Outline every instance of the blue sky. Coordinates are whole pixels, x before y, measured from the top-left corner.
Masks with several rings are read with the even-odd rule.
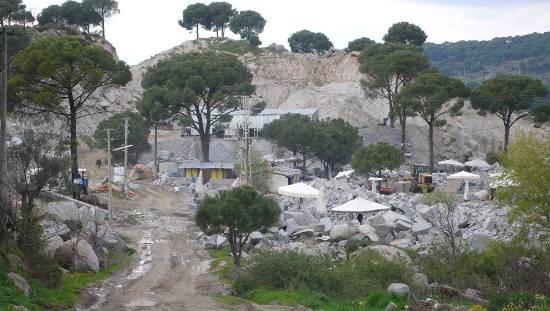
[[[443,0],[254,0],[226,0],[239,10],[257,10],[268,20],[266,27],[260,38],[266,46],[273,42],[287,45],[287,39],[293,32],[304,29],[325,33],[332,41],[337,48],[344,48],[348,42],[356,38],[366,36],[379,42],[389,26],[396,22],[407,21],[417,24],[423,28],[428,35],[428,41],[433,42],[468,40],[485,40],[500,36],[509,36],[550,31],[550,0],[487,0],[483,1],[465,0],[457,1]],[[194,38],[194,34],[180,27],[176,21],[181,18],[181,12],[187,5],[197,1],[167,0],[148,1],[142,0],[119,0],[121,13],[107,22],[107,37],[116,47],[120,58],[132,64],[136,64],[160,52]],[[51,4],[60,4],[64,0],[24,0],[28,7],[36,12]],[[202,31],[201,37],[214,36],[212,32]],[[212,1],[200,1],[206,3]]]

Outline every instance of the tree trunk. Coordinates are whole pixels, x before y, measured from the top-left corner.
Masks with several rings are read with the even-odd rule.
[[[401,134],[401,149],[405,154],[406,150],[405,146],[406,144],[406,116],[400,116]]]
[[[202,162],[209,162],[209,149],[210,137],[209,133],[205,133],[200,136],[201,144],[202,158]]]
[[[225,28],[223,25],[221,28],[221,37],[224,38],[225,36]]]
[[[389,106],[389,116],[390,124],[391,128],[395,128],[395,113],[394,108],[393,99],[390,98],[388,102]]]
[[[199,24],[197,24],[196,27],[196,38],[198,41],[199,37]]]
[[[328,164],[327,165],[327,181],[328,179],[329,181],[332,176],[332,165]]]
[[[433,138],[433,130],[434,132],[433,124],[429,124],[429,162],[430,168],[433,172],[434,165],[434,161]]]
[[[7,49],[4,48],[7,46],[7,33],[2,33],[2,44],[3,48],[2,55],[2,68],[3,68],[1,76],[2,87],[1,94],[0,121],[0,179],[0,199],[7,200],[7,77],[8,68]]]
[[[72,94],[71,92],[68,97],[69,97],[70,119],[69,123],[70,129],[70,142],[71,164],[71,175],[72,179],[71,182],[78,178],[78,163],[77,148],[78,144],[77,139],[77,112]],[[73,189],[73,198],[77,199],[79,195],[77,190]]]
[[[511,128],[509,124],[505,124],[504,144],[504,150],[506,153],[509,144],[510,128]]]
[[[158,162],[157,164],[158,159],[157,148],[158,148],[157,139],[158,130],[157,129],[157,125],[155,122],[154,127],[154,179],[158,178],[157,177],[158,169]]]
[[[106,38],[105,33],[105,20],[106,19],[102,18],[101,26],[102,30],[102,37],[105,39]]]
[[[219,35],[219,30],[220,29],[216,28],[216,36],[218,39]]]

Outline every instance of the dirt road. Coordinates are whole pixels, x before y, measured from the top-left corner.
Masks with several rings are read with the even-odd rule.
[[[137,184],[137,197],[132,201],[116,205],[113,229],[133,241],[137,250],[137,261],[129,270],[118,273],[96,288],[90,288],[84,296],[80,310],[224,310],[222,306],[216,304],[212,295],[222,292],[223,286],[216,278],[208,273],[209,261],[207,255],[197,241],[198,230],[193,224],[193,212],[188,206],[188,195],[181,193],[171,193],[158,186],[146,184]]]
[[[136,259],[128,269],[117,273],[98,286],[88,288],[83,292],[80,305],[77,310],[205,310],[305,310],[301,308],[295,308],[275,305],[271,306],[245,305],[232,306],[216,304],[215,296],[227,290],[218,278],[209,272],[210,259],[198,240],[201,231],[194,225],[194,211],[189,203],[189,195],[185,193],[171,193],[161,186],[156,186],[148,182],[132,184],[132,188],[136,193],[136,197],[130,201],[115,199],[113,229],[130,240],[131,245],[137,250]]]

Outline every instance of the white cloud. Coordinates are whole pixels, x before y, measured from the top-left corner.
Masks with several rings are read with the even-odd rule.
[[[519,35],[550,30],[550,3],[546,1],[497,1],[482,2],[478,1],[382,0],[279,0],[235,0],[230,2],[236,8],[242,10],[252,9],[260,12],[267,20],[266,28],[260,37],[265,45],[274,42],[286,44],[290,34],[301,29],[323,32],[331,39],[337,48],[344,48],[350,40],[364,36],[380,41],[383,35],[391,24],[403,20],[418,24],[428,33],[428,41],[435,42],[467,40],[484,40],[499,36]],[[134,64],[181,43],[186,40],[194,40],[194,34],[180,27],[177,23],[185,6],[195,1],[167,0],[158,0],[154,2],[139,0],[118,0],[121,13],[107,22],[107,37],[116,47],[120,58]],[[25,0],[24,2],[35,12],[51,4],[58,4],[64,1],[44,0]],[[212,36],[213,33],[202,30],[201,36]]]

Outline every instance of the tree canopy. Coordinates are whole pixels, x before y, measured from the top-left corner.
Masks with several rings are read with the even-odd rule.
[[[274,141],[278,145],[287,149],[295,155],[300,154],[302,157],[303,170],[306,170],[306,163],[307,159],[313,152],[312,148],[316,133],[314,129],[314,124],[309,117],[298,114],[285,114],[279,119],[265,125],[262,132],[265,137]]]
[[[77,147],[77,120],[83,117],[103,112],[106,110],[88,99],[99,89],[105,86],[124,85],[132,78],[129,68],[125,63],[115,61],[112,55],[100,47],[96,46],[81,38],[75,37],[49,37],[32,42],[17,54],[14,60],[15,70],[9,84],[20,101],[16,108],[21,111],[32,115],[46,117],[52,115],[67,122],[70,128],[71,142],[72,175],[74,179],[78,174]]]
[[[505,203],[512,205],[509,215],[511,221],[520,220],[525,227],[532,225],[540,226],[546,234],[546,239],[550,233],[550,192],[547,190],[550,189],[550,140],[548,137],[544,140],[537,138],[533,133],[522,133],[510,144],[507,152],[503,154],[502,161],[504,168],[504,172],[502,176],[502,185],[496,189],[496,198]]]
[[[399,22],[394,24],[389,28],[387,33],[384,35],[383,39],[385,42],[389,42],[414,45],[419,47],[426,42],[427,36],[423,30],[417,25],[406,22]]]
[[[250,10],[246,10],[240,12],[231,19],[229,26],[231,31],[235,33],[240,35],[242,39],[248,39],[250,42],[250,38],[258,35],[263,32],[266,22],[266,21],[258,12]]]
[[[119,113],[114,114],[107,119],[100,122],[97,127],[93,135],[96,146],[103,149],[107,149],[107,140],[106,129],[112,129],[111,134],[111,145],[113,149],[124,145],[124,119],[128,117],[128,144],[133,146],[128,149],[128,153],[135,155],[136,162],[140,154],[151,150],[151,146],[148,141],[148,139],[150,132],[150,125],[138,113],[129,112]],[[113,153],[113,157],[116,159],[123,159],[123,151],[117,152]]]
[[[290,47],[292,52],[297,53],[307,53],[322,54],[334,46],[327,36],[319,32],[315,33],[308,30],[301,30],[291,35],[288,40]]]
[[[504,140],[505,150],[509,143],[510,128],[519,120],[523,118],[533,116],[529,110],[534,100],[548,95],[548,89],[540,80],[525,76],[515,75],[501,75],[493,79],[484,81],[473,93],[471,98],[472,102],[472,107],[479,110],[480,114],[485,115],[489,113],[493,114],[502,120],[505,129]]]
[[[364,50],[371,45],[376,43],[375,41],[370,39],[371,38],[364,37],[360,37],[362,38],[359,38],[349,42],[347,47],[346,50],[347,52],[356,51],[362,51]]]
[[[274,199],[263,196],[250,186],[244,186],[218,193],[215,197],[207,197],[201,201],[196,214],[196,224],[201,230],[207,234],[219,234],[224,236],[228,239],[233,256],[235,265],[240,267],[240,260],[244,246],[248,240],[251,232],[272,226],[279,218],[281,210]]]
[[[359,139],[358,129],[342,119],[328,119],[313,123],[315,135],[315,139],[313,142],[313,154],[323,163],[326,178],[331,178],[337,164],[338,165],[344,165],[349,163],[353,154],[359,146]]]
[[[114,0],[83,0],[82,4],[86,7],[90,8],[99,16],[100,20],[100,24],[102,31],[102,35],[105,39],[105,21],[114,15],[120,13],[118,6],[118,2]]]
[[[230,112],[238,108],[238,99],[243,95],[250,95],[255,90],[251,83],[252,75],[246,67],[236,56],[223,53],[206,52],[204,53],[191,53],[177,55],[162,61],[150,69],[144,76],[142,84],[147,94],[153,86],[158,89],[159,95],[167,99],[170,111],[174,114],[182,114],[186,119],[188,124],[194,128],[201,135],[201,142],[203,161],[209,162],[209,150],[210,134],[213,127],[222,118]]]
[[[231,4],[226,2],[213,2],[208,5],[208,9],[211,22],[215,32],[216,32],[216,36],[219,36],[221,32],[221,37],[224,38],[225,36],[225,31],[229,24],[232,18],[237,14],[237,10],[233,9]]]
[[[373,144],[362,147],[353,154],[351,163],[354,170],[367,176],[371,175],[381,176],[382,170],[392,170],[397,168],[404,162],[405,158],[401,150],[387,143],[376,143],[378,144]]]
[[[208,6],[202,3],[195,3],[187,6],[187,8],[183,10],[183,15],[182,19],[178,21],[179,25],[184,28],[188,30],[196,29],[196,38],[199,39],[199,26],[203,27],[204,29],[209,30],[212,28],[212,22],[210,18],[209,10]]]
[[[410,114],[408,108],[403,104],[396,107],[396,98],[400,91],[417,76],[430,68],[430,64],[427,58],[415,47],[398,43],[386,43],[382,44],[371,44],[363,51],[359,58],[360,66],[360,71],[367,75],[367,79],[362,80],[362,85],[368,97],[380,97],[388,100],[390,122],[393,128],[396,117],[399,120],[402,132],[401,138],[401,142],[404,147],[406,139],[406,124],[407,118]]]
[[[61,5],[51,5],[43,9],[41,13],[38,15],[37,20],[40,25],[44,27],[62,27],[68,25],[74,25],[80,27],[85,33],[90,33],[90,27],[101,25],[102,21],[102,17],[95,11],[93,7],[89,6],[87,1],[82,3],[70,0],[65,2]]]
[[[435,43],[424,43],[423,48],[424,52],[441,72],[454,76],[462,76],[470,82],[485,80],[487,75],[496,72],[521,73],[542,79],[546,85],[550,85],[550,32],[544,32],[518,36],[500,37],[485,41],[470,40],[466,41]]]
[[[429,143],[429,160],[430,166],[433,170],[434,164],[433,137],[433,131],[435,127],[439,127],[445,125],[446,121],[445,117],[448,115],[452,116],[459,115],[464,104],[463,98],[469,95],[469,90],[461,80],[455,79],[436,72],[429,72],[419,76],[404,88],[402,96],[410,103],[410,109],[424,120],[428,126],[429,133],[428,137]]]

